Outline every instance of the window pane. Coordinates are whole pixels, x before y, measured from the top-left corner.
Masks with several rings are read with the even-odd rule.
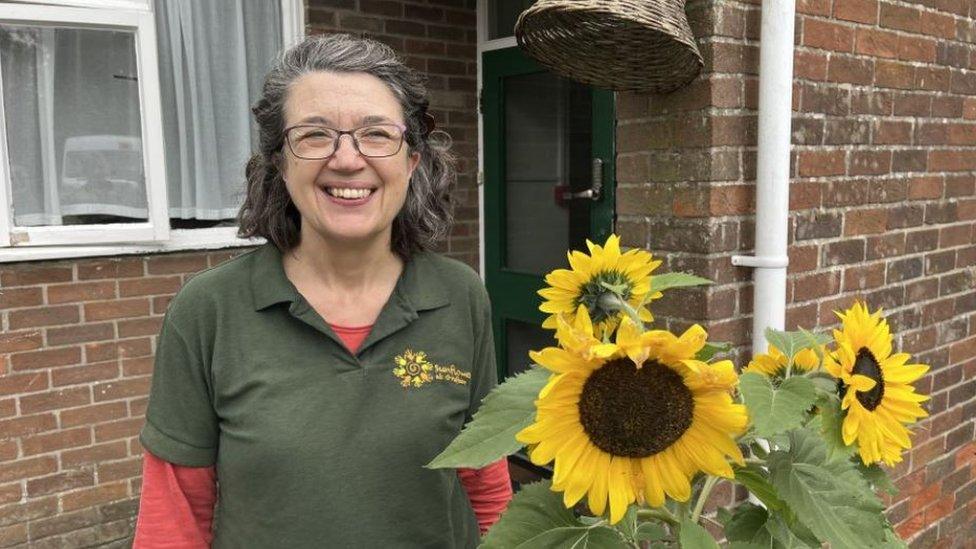
[[[147,221],[147,198],[142,149],[140,110],[134,35],[130,32],[59,26],[32,26],[0,24],[0,63],[2,67],[4,108],[15,226],[43,226],[100,223],[130,223]]]
[[[488,23],[489,40],[514,36],[514,30],[515,24],[520,14],[526,9],[536,2],[534,0],[499,0],[489,2]]]
[[[233,224],[244,194],[244,166],[257,145],[257,131],[249,109],[258,98],[265,74],[282,46],[282,20],[279,1],[259,0],[228,0],[197,2],[154,0],[156,19],[162,107],[167,167],[167,187],[170,222],[172,228],[200,228]]]
[[[506,377],[514,375],[527,370],[532,362],[528,355],[529,351],[537,351],[556,344],[553,331],[541,328],[538,324],[532,324],[512,319],[506,319],[505,323],[506,331]]]

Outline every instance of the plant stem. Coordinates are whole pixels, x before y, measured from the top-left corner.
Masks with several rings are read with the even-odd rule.
[[[707,476],[691,517],[692,522],[697,523],[701,514],[706,501],[712,490],[719,479],[718,477],[709,475]]]
[[[654,519],[662,521],[672,525],[677,525],[681,522],[666,508],[662,507],[661,508],[649,509],[639,509],[637,512],[637,518],[640,520]]]
[[[641,333],[645,330],[644,324],[639,317],[637,310],[628,303],[620,296],[612,292],[606,292],[601,295],[598,302],[598,306],[605,310],[613,310],[622,311],[626,313],[634,323]]]
[[[745,464],[749,464],[764,465],[766,464],[766,461],[760,458],[750,457],[745,457],[744,460]]]

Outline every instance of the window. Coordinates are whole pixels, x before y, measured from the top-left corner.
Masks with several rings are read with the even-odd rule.
[[[0,247],[27,248],[42,246],[129,245],[158,246],[178,240],[198,241],[200,233],[208,233],[210,240],[234,240],[236,214],[243,197],[243,168],[257,142],[257,131],[248,110],[259,94],[263,76],[279,49],[301,36],[302,0],[215,0],[204,2],[180,0],[51,0],[27,3],[0,3],[0,238]]]

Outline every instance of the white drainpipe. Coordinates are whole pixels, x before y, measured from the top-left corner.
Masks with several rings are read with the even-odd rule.
[[[789,198],[793,63],[795,0],[765,0],[762,2],[759,83],[758,163],[757,165],[755,249],[755,256],[732,256],[732,265],[754,267],[754,291],[752,349],[753,355],[764,352],[767,348],[764,333],[766,328],[783,329],[785,322]]]

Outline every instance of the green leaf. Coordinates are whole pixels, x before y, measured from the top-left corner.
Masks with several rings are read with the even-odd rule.
[[[732,344],[729,342],[706,342],[703,348],[695,355],[695,359],[706,362],[710,361],[715,355],[722,353],[726,353],[732,349]]]
[[[612,526],[624,535],[628,539],[633,539],[635,531],[637,527],[637,505],[630,505],[627,510],[623,518],[616,524]]]
[[[552,491],[550,480],[526,485],[514,496],[506,511],[495,525],[489,530],[480,547],[487,549],[533,549],[539,547],[613,549],[627,547],[623,539],[618,532],[608,527],[597,524],[588,526],[576,518],[571,510],[564,507],[561,495]]]
[[[765,472],[759,467],[751,464],[745,467],[736,467],[734,470],[735,476],[735,480],[744,486],[764,504],[768,508],[772,510],[779,510],[785,508],[786,504],[782,501],[776,493],[775,489],[769,481]]]
[[[882,490],[892,496],[898,495],[898,490],[893,483],[888,475],[887,471],[875,463],[869,466],[858,460],[856,466],[859,471],[862,475],[872,486],[876,490]]]
[[[806,542],[794,534],[787,524],[787,519],[779,514],[749,503],[741,503],[725,529],[726,536],[731,543],[730,547],[738,548],[753,547],[761,547],[771,549],[820,548],[820,542],[814,538]]]
[[[679,272],[670,272],[657,275],[652,275],[649,296],[657,292],[662,292],[674,288],[689,287],[714,284],[711,280],[687,273]]]
[[[798,331],[784,331],[767,328],[765,332],[765,336],[769,344],[774,346],[778,349],[792,362],[796,354],[800,351],[808,348],[813,349],[822,360],[823,356],[818,347],[829,342],[831,338],[825,334],[812,332],[802,329]]]
[[[882,513],[883,506],[851,462],[846,460],[828,461],[825,444],[817,434],[807,429],[799,429],[791,432],[791,448],[789,452],[778,451],[770,454],[769,461],[770,479],[778,494],[789,506],[800,520],[821,540],[828,541],[833,549],[876,547],[883,541],[885,524]]]
[[[842,433],[843,414],[840,405],[840,400],[834,395],[822,395],[817,400],[819,414],[809,427],[820,433],[826,445],[828,459],[834,459],[840,457],[847,458],[854,454],[857,448],[853,445],[849,446],[844,444]]]
[[[778,389],[774,389],[769,378],[761,374],[748,372],[741,375],[739,387],[758,436],[767,437],[783,432],[801,425],[807,411],[813,404],[816,398],[816,392],[811,381],[804,377],[792,377],[785,379]]]
[[[681,549],[719,549],[719,546],[709,532],[697,523],[692,521],[686,517],[681,520],[680,529],[679,542]]]
[[[523,446],[515,438],[515,434],[532,423],[535,416],[535,399],[549,378],[549,372],[539,367],[535,367],[525,372],[507,379],[488,394],[479,409],[457,437],[425,467],[432,468],[455,468],[459,467],[480,468],[516,451]]]
[[[634,533],[633,538],[636,541],[656,541],[665,539],[668,535],[666,530],[662,525],[652,522],[642,522],[637,528]]]

